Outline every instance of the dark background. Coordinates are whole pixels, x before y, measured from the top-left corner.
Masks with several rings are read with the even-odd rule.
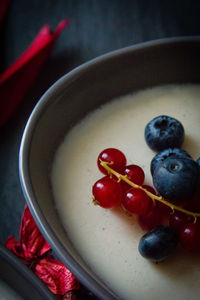
[[[70,18],[70,24],[61,34],[51,54],[34,84],[27,94],[19,108],[11,119],[0,131],[0,243],[3,244],[7,236],[11,234],[18,238],[18,234],[21,216],[25,203],[20,186],[18,174],[18,153],[22,134],[28,117],[38,100],[48,87],[62,75],[78,65],[106,52],[130,45],[159,38],[200,34],[200,1],[184,0],[165,1],[141,0],[126,1],[114,0],[33,0],[12,0],[7,17],[0,32],[0,73],[8,66],[27,48],[43,25],[47,23],[54,29],[61,19]],[[89,299],[95,299],[91,295]]]

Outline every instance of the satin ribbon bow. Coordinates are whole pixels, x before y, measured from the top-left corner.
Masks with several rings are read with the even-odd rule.
[[[59,295],[65,295],[70,291],[79,289],[79,282],[74,276],[67,268],[64,264],[54,258],[50,247],[40,232],[26,204],[21,221],[19,238],[19,242],[12,236],[8,237],[5,243],[5,247],[11,251],[24,263],[45,283],[54,294]]]

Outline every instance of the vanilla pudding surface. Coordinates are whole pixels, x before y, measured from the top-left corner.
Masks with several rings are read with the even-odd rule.
[[[185,140],[182,148],[188,151],[193,158],[197,159],[200,155],[200,85],[167,85],[141,91],[121,97],[102,106],[88,115],[68,132],[63,142],[56,153],[52,169],[51,177],[55,203],[63,224],[70,239],[80,255],[103,282],[122,300],[167,300],[171,298],[178,300],[192,300],[199,299],[200,289],[200,254],[187,253],[180,248],[162,263],[156,264],[145,259],[138,253],[138,244],[141,237],[145,232],[139,227],[136,216],[130,217],[124,214],[120,208],[108,210],[92,205],[92,185],[99,179],[104,176],[97,168],[97,156],[105,148],[116,148],[121,150],[127,158],[127,164],[139,164],[145,172],[145,184],[152,184],[150,172],[150,163],[155,153],[147,145],[144,138],[144,128],[151,119],[159,115],[168,115],[181,121],[185,129]]]

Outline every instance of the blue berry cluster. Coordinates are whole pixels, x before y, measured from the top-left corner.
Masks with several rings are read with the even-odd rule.
[[[184,138],[184,128],[179,121],[171,117],[165,115],[161,115],[151,120],[147,125],[145,129],[145,136],[146,142],[151,149],[158,152],[152,160],[150,168],[154,185],[161,196],[167,200],[177,203],[179,203],[192,200],[193,196],[200,187],[200,156],[196,161],[184,150],[180,148],[182,145]],[[178,237],[171,227],[162,225],[153,229],[145,234],[141,239],[138,248],[141,255],[155,262],[159,262],[165,259],[175,249],[178,242]]]
[[[171,201],[180,201],[190,200],[193,196],[197,187],[199,175],[199,159],[195,162],[192,158],[186,151],[180,148],[184,139],[184,128],[180,121],[165,115],[161,115],[151,120],[147,125],[145,129],[145,140],[152,150],[161,151],[155,155],[151,162],[151,173],[153,177],[153,183],[160,195],[164,198]]]

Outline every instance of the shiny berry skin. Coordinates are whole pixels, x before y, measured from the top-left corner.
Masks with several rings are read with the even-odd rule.
[[[182,202],[186,200],[187,201],[191,200],[196,190],[197,182],[198,182],[199,168],[198,164],[194,160],[185,158],[177,158],[169,157],[159,164],[159,165],[154,172],[153,177],[153,182],[155,187],[160,195],[164,198],[173,201],[178,201]]]
[[[99,169],[102,173],[107,175],[107,171],[100,165],[100,160],[107,162],[113,162],[113,164],[111,166],[114,170],[120,173],[122,173],[126,165],[126,158],[124,154],[119,150],[114,148],[106,148],[108,149],[104,149],[99,155],[97,161],[98,167]]]
[[[194,252],[199,252],[200,250],[200,224],[198,223],[189,223],[184,226],[180,232],[180,243],[183,248],[189,251]]]
[[[192,201],[187,201],[185,205],[184,204],[184,208],[185,208],[191,211],[195,212],[200,213],[200,181],[198,181],[197,186],[197,188],[194,195],[191,200]]]
[[[162,215],[168,218],[170,213],[172,212],[171,208],[170,207],[166,205],[161,202],[157,201],[156,206],[157,206],[159,210]]]
[[[152,186],[146,185],[142,185],[142,187],[151,193],[155,195],[156,195],[156,191],[155,190]]]
[[[169,148],[161,151],[155,155],[151,162],[150,169],[152,176],[157,166],[167,158],[169,157],[182,158],[188,158],[192,159],[192,157],[184,150],[180,148]]]
[[[161,202],[157,202],[155,206],[154,207],[153,203],[151,199],[152,205],[151,203],[151,207],[147,212],[147,213],[143,215],[138,217],[138,222],[142,229],[146,230],[150,230],[157,226],[161,225],[164,217],[162,211],[160,211],[158,204]],[[151,193],[155,195],[156,195],[156,192],[152,186],[146,185],[142,185],[142,187]]]
[[[122,203],[122,207],[128,212],[135,215],[140,216],[147,213],[151,206],[151,200],[143,190],[136,188],[131,188],[126,194],[124,198],[123,196]]]
[[[146,142],[151,149],[155,151],[160,151],[170,147],[171,148],[177,148],[181,147],[182,144],[184,139],[184,129],[182,125],[179,121],[174,118],[165,115],[161,115],[161,116],[156,117],[153,119],[146,125],[145,130],[145,138]]]
[[[161,212],[157,206],[158,205],[154,206],[152,204],[152,208],[144,215],[138,217],[138,222],[142,229],[145,230],[150,230],[160,225],[162,225],[163,217],[162,213]]]
[[[143,184],[145,176],[143,169],[140,166],[136,165],[130,165],[126,166],[124,171],[123,174],[126,175],[127,175],[128,179],[136,184],[141,186]],[[121,184],[124,192],[127,192],[131,187],[130,185],[123,181],[122,180]]]
[[[112,208],[120,205],[122,200],[122,190],[121,186],[116,180],[112,179],[108,176],[105,176],[99,180],[93,185],[92,192],[95,199],[95,202],[99,205],[104,208]]]
[[[169,226],[173,228],[177,233],[178,234],[179,234],[185,225],[189,223],[189,218],[184,214],[178,211],[173,212],[175,213],[169,215]]]
[[[139,251],[142,256],[153,261],[157,263],[158,262],[162,261],[168,257],[175,249],[177,245],[178,241],[178,237],[174,230],[171,227],[162,225],[157,227],[156,227],[145,234],[140,240],[138,248]]]
[[[143,170],[140,166],[136,165],[130,165],[126,166],[126,167],[124,171],[124,174],[128,176],[128,180],[129,179],[133,182],[138,185],[142,185],[144,181],[145,175]]]

